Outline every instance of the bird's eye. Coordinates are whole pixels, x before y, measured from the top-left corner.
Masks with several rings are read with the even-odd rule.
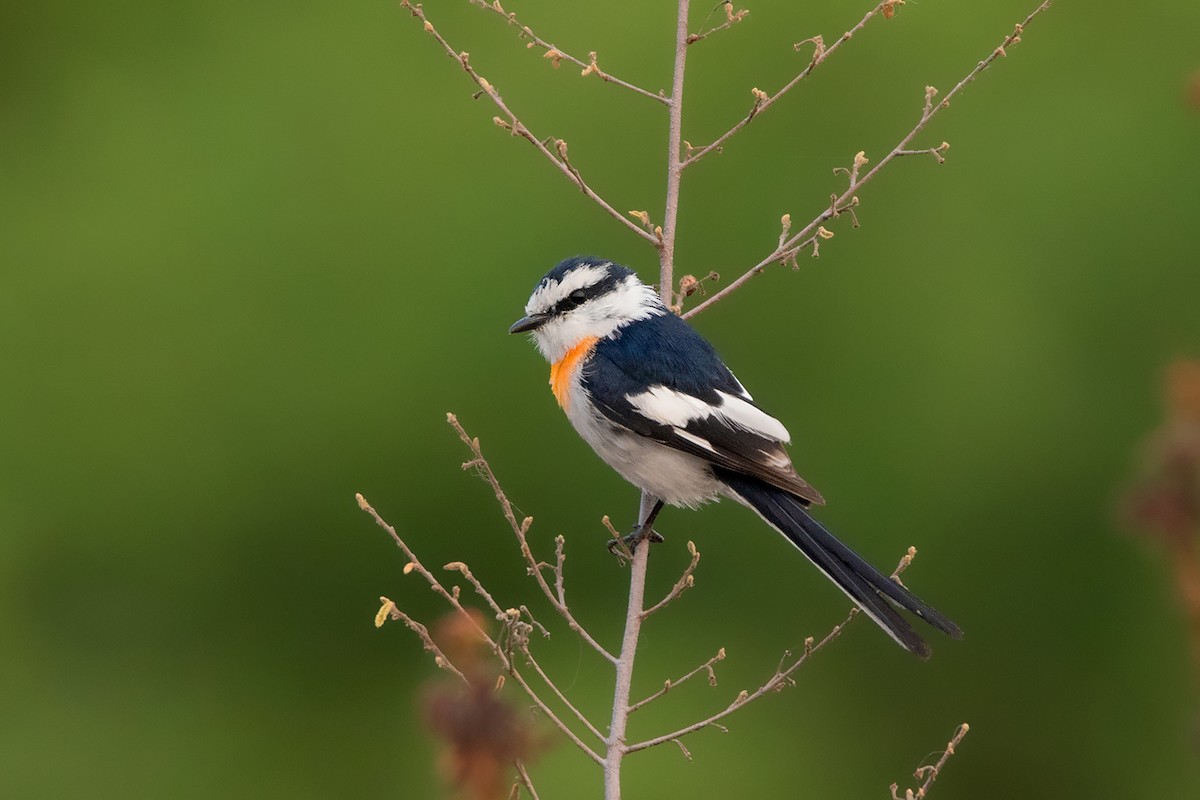
[[[587,295],[585,291],[581,289],[577,289],[569,294],[567,300],[571,306],[577,306],[583,303],[587,299]]]

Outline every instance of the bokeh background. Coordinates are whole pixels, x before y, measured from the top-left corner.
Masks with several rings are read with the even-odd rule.
[[[545,553],[557,533],[568,536],[570,592],[599,637],[616,640],[627,576],[604,551],[600,515],[630,523],[637,498],[576,439],[545,386],[546,366],[527,342],[505,335],[537,277],[564,256],[591,251],[656,275],[654,253],[594,208],[530,148],[492,125],[493,108],[395,2],[46,2],[0,9],[0,794],[6,797],[445,797],[437,751],[418,709],[436,669],[404,627],[372,625],[382,593],[427,622],[445,612],[353,499],[361,490],[431,565],[465,559],[507,605],[537,599],[487,487],[458,468],[466,453],[443,420],[453,410],[482,444]],[[630,797],[884,797],[966,720],[973,729],[934,790],[940,797],[1191,797],[1200,783],[1197,695],[1168,559],[1147,540],[1124,534],[1115,511],[1139,442],[1161,420],[1160,379],[1172,358],[1200,353],[1200,4],[1190,0],[1125,3],[1059,2],[928,130],[920,144],[952,143],[948,161],[904,159],[862,193],[861,230],[844,225],[798,273],[779,267],[697,320],[758,399],[792,428],[797,466],[830,500],[821,517],[875,563],[891,566],[910,543],[922,549],[907,581],[966,628],[965,642],[934,639],[935,658],[921,664],[861,621],[799,674],[797,686],[687,740],[694,762],[670,746],[632,758],[625,773]],[[807,221],[842,183],[830,173],[860,149],[878,159],[916,119],[926,83],[949,90],[1034,4],[910,2],[889,22],[875,21],[808,82],[685,177],[679,245],[680,270],[729,278],[773,248],[782,212]],[[693,539],[703,554],[697,588],[645,629],[635,695],[727,648],[718,688],[691,684],[633,722],[637,738],[717,709],[770,673],[782,652],[842,619],[845,599],[744,510],[725,504],[697,513],[667,512],[652,563],[651,592],[671,586]],[[427,13],[541,135],[566,138],[574,163],[616,207],[661,214],[665,112],[655,104],[543,60],[496,17],[464,2],[429,0]],[[684,138],[708,142],[749,108],[751,86],[776,89],[805,61],[789,45],[818,33],[831,42],[866,6],[762,1],[743,24],[691,50]],[[600,51],[601,67],[654,89],[668,86],[673,3],[508,1],[523,20],[570,52]],[[564,690],[603,721],[611,674],[564,631],[541,649]],[[551,749],[532,767],[543,797],[598,797],[600,773],[565,744]]]

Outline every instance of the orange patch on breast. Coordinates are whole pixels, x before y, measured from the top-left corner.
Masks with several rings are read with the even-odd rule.
[[[573,373],[579,365],[590,353],[599,337],[586,337],[565,353],[562,358],[550,365],[550,383],[552,391],[561,407],[566,411],[569,401],[569,388]]]

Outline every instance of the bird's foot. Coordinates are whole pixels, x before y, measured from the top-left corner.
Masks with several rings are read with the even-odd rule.
[[[631,557],[634,551],[643,540],[652,543],[660,543],[665,541],[663,537],[650,526],[644,525],[636,527],[630,534],[617,539],[613,539],[608,542],[608,549],[613,555]]]

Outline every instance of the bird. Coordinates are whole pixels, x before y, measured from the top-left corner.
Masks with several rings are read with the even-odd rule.
[[[821,494],[797,473],[785,447],[790,434],[781,422],[760,408],[705,338],[666,306],[654,288],[642,282],[632,269],[598,257],[578,256],[563,260],[538,281],[524,308],[524,316],[509,327],[510,334],[527,333],[550,364],[550,389],[573,427],[606,464],[656,502],[642,525],[626,540],[635,546],[653,532],[652,524],[664,504],[691,509],[725,497],[751,509],[796,548],[899,645],[924,659],[932,651],[896,608],[904,609],[950,637],[962,638],[963,632],[956,624],[854,552],[810,514],[811,507],[825,502]]]

